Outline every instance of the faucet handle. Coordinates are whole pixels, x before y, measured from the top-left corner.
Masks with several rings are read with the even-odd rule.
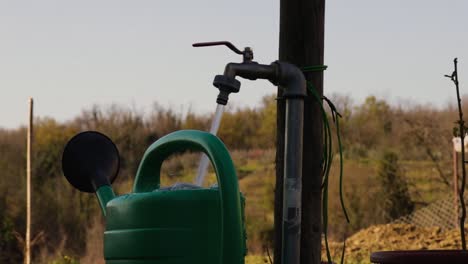
[[[216,41],[214,42],[201,42],[192,44],[193,47],[201,47],[216,46],[225,45],[235,53],[241,55],[243,55],[243,62],[251,62],[253,59],[253,50],[249,47],[245,47],[243,51],[240,50],[236,47],[230,42],[226,41]]]

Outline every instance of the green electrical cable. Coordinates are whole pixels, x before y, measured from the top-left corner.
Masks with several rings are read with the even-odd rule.
[[[332,139],[330,127],[326,113],[323,107],[323,104],[319,96],[314,89],[312,84],[308,82],[307,85],[308,90],[313,96],[320,105],[323,118],[324,126],[323,128],[324,142],[322,166],[322,175],[324,178],[322,184],[322,189],[326,180],[328,180],[329,170],[331,167],[332,143]]]
[[[322,163],[322,176],[323,200],[322,207],[324,208],[322,212],[324,235],[326,249],[328,262],[332,263],[328,240],[328,185],[329,175],[333,158],[332,139],[330,123],[322,102],[322,98],[327,102],[331,110],[332,119],[336,127],[336,129],[340,161],[339,192],[341,206],[347,222],[348,223],[350,222],[346,208],[344,204],[342,185],[343,181],[343,155],[342,148],[339,125],[339,119],[341,116],[332,102],[327,97],[320,98],[316,91],[311,83],[307,82],[308,91],[313,95],[315,99],[320,105],[323,118],[324,152]],[[315,66],[309,66],[301,68],[303,72],[312,72],[323,71],[327,69],[327,65],[319,65]],[[344,261],[344,249],[345,245],[344,243],[341,259],[342,264]]]
[[[339,126],[339,118],[341,116],[332,102],[328,98],[324,97],[328,104],[332,112],[332,115],[337,131],[338,146],[340,159],[340,171],[339,184],[340,200],[341,206],[345,216],[347,222],[350,222],[348,214],[346,208],[344,204],[342,182],[343,184],[343,157],[341,140]],[[324,122],[328,123],[328,119],[325,111],[323,107],[323,103],[313,87],[311,83],[308,83],[308,89],[319,103],[321,107],[322,114],[324,118]],[[314,66],[307,66],[300,69],[304,72],[311,72],[324,71],[329,67],[326,65],[316,65]],[[326,160],[325,158],[324,162],[326,166],[332,161],[330,159]],[[324,141],[327,142],[328,138],[327,137],[327,133],[325,133]],[[328,151],[324,148],[324,154]],[[331,140],[330,142],[330,152],[331,150]],[[325,174],[325,178],[329,176]],[[329,128],[329,123],[325,125],[328,126]],[[325,154],[324,157],[327,157]]]
[[[316,65],[312,66],[306,66],[301,68],[302,71],[305,72],[314,72],[323,71],[327,69],[329,67],[326,65]]]
[[[342,188],[343,170],[343,157],[341,139],[340,133],[339,120],[342,116],[341,115],[337,110],[334,104],[328,98],[324,96],[324,99],[328,104],[332,112],[332,117],[336,127],[336,131],[337,135],[339,149],[340,163],[339,192],[340,200],[343,212],[345,216],[347,223],[351,223],[350,222],[346,208],[344,205]],[[340,263],[342,264],[344,263],[344,259],[346,244],[346,238],[344,238]]]
[[[331,130],[326,113],[323,107],[323,103],[313,87],[312,84],[308,83],[307,87],[309,91],[314,97],[320,105],[323,118],[324,126],[324,157],[322,165],[323,180],[322,184],[323,194],[322,204],[323,210],[322,209],[323,229],[324,237],[327,256],[328,262],[332,264],[332,261],[328,241],[328,179],[331,166],[332,152]]]
[[[340,161],[340,170],[339,183],[340,201],[344,215],[346,219],[347,223],[350,223],[349,217],[346,208],[344,204],[343,195],[342,181],[343,179],[343,155],[341,139],[340,132],[339,120],[342,116],[341,115],[337,110],[334,104],[326,97],[324,97],[324,99],[328,104],[332,112],[332,116],[336,127],[336,132],[337,136],[339,153]]]

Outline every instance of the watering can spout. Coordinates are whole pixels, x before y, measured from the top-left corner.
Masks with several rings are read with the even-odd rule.
[[[96,195],[98,199],[100,207],[104,216],[106,216],[106,206],[108,202],[115,198],[115,195],[110,185],[103,185],[96,190]]]

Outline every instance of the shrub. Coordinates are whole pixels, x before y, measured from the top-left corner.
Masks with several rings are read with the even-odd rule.
[[[398,156],[396,153],[389,151],[385,151],[382,158],[379,162],[378,175],[378,179],[380,183],[381,191],[380,197],[382,198],[382,202],[383,216],[385,220],[389,221],[412,212],[414,208],[414,204],[409,195],[407,183],[404,178],[398,162]]]

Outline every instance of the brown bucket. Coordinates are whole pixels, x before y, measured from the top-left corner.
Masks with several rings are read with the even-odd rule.
[[[468,264],[468,251],[460,250],[413,250],[409,251],[388,251],[372,252],[370,259],[372,263],[385,264],[453,264]]]

